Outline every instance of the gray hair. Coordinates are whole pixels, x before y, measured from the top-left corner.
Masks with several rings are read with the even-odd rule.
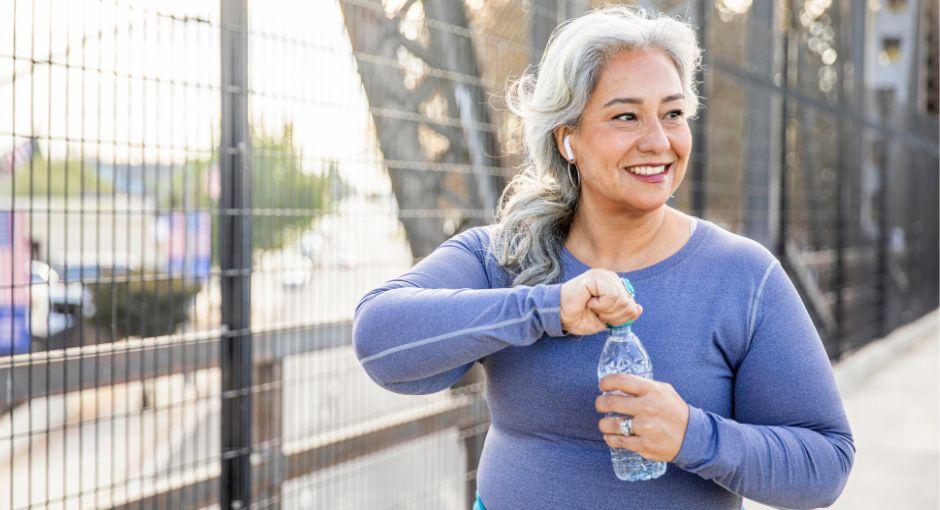
[[[660,49],[670,56],[678,71],[686,100],[688,117],[694,117],[699,104],[694,76],[701,64],[701,51],[697,43],[695,30],[683,21],[630,6],[616,5],[598,9],[564,23],[555,29],[543,54],[537,73],[525,73],[507,87],[506,98],[509,109],[521,118],[526,161],[505,189],[496,210],[497,223],[492,231],[488,251],[513,277],[512,286],[560,282],[562,270],[559,254],[578,206],[579,192],[567,174],[569,163],[557,150],[554,133],[559,126],[576,126],[601,73],[611,58],[620,51],[650,48]]]

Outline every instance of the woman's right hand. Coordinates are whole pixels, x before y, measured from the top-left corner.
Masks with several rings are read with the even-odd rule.
[[[604,269],[591,269],[564,283],[561,288],[560,311],[562,328],[570,335],[588,335],[607,329],[606,323],[617,325],[636,319],[642,314],[643,309],[627,291],[620,276],[615,272]]]

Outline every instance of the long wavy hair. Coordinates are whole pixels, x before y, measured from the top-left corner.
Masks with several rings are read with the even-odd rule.
[[[649,48],[661,49],[669,55],[677,68],[686,100],[688,116],[694,118],[699,106],[695,75],[701,63],[701,52],[694,29],[683,21],[630,6],[617,5],[598,9],[564,23],[554,30],[536,72],[527,72],[509,84],[504,95],[509,109],[521,119],[526,160],[503,192],[496,211],[496,221],[487,250],[512,277],[512,286],[557,282],[562,277],[562,265],[559,256],[579,203],[579,189],[572,184],[567,160],[558,152],[554,136],[555,130],[561,126],[578,127],[583,110],[604,68],[613,56],[622,51]]]

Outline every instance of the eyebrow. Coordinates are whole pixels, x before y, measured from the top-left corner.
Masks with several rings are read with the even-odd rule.
[[[615,98],[609,101],[602,106],[606,108],[611,105],[619,103],[638,104],[643,104],[643,100],[638,98],[633,98],[626,97],[622,98]],[[675,101],[680,99],[684,99],[684,95],[680,93],[667,96],[663,98],[662,102],[668,102]]]

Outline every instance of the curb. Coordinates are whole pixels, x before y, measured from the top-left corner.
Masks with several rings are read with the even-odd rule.
[[[906,351],[928,340],[936,341],[940,325],[940,310],[935,309],[916,320],[898,328],[882,339],[876,340],[843,358],[832,367],[838,388],[843,395],[856,391],[866,384],[871,374],[883,369],[886,360],[893,361]]]

